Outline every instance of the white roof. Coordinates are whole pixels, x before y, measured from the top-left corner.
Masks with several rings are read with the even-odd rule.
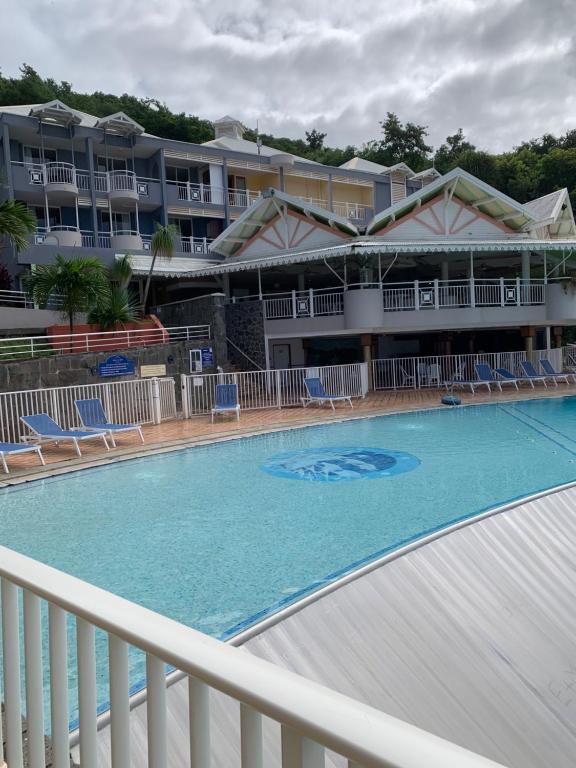
[[[431,177],[438,178],[442,175],[434,166],[414,174],[412,178],[415,179],[421,179]]]
[[[167,278],[188,276],[200,269],[205,269],[214,266],[219,262],[215,259],[211,260],[186,257],[174,257],[168,260],[157,258],[154,266],[153,275],[157,277],[163,277]],[[130,254],[130,260],[134,275],[148,275],[152,260],[152,255]],[[116,253],[115,256],[116,260],[123,258],[125,254]]]
[[[281,154],[285,155],[289,155],[298,161],[315,165],[319,165],[314,161],[288,153],[265,145],[261,145],[259,153],[257,143],[244,139],[237,139],[224,136],[203,143],[203,146],[214,147],[233,151],[246,154],[250,154],[255,156],[270,157]]]
[[[365,172],[381,174],[389,171],[388,167],[365,159],[357,156],[355,156],[350,160],[340,165],[339,168],[350,170],[356,170]]]
[[[32,111],[47,105],[37,104],[29,104],[27,105],[0,106],[0,114],[3,113],[18,115],[29,117]],[[79,125],[86,127],[95,127],[99,118],[89,114],[76,110],[70,110],[77,114],[81,119]]]

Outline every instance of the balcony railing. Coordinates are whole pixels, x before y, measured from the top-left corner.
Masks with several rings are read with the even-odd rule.
[[[207,254],[209,251],[209,244],[214,241],[208,238],[186,237],[181,237],[179,250],[184,253],[199,254]]]
[[[500,279],[493,280],[417,281],[408,283],[384,284],[370,283],[347,286],[347,290],[374,288],[381,288],[385,312],[435,310],[453,308],[502,307],[544,305],[545,301],[545,286],[543,282],[533,281],[527,284],[518,279]],[[296,291],[263,295],[265,319],[280,319],[344,314],[344,288],[329,288],[317,290]],[[234,300],[256,300],[257,295]]]
[[[75,186],[77,185],[76,178],[76,171],[75,166],[69,163],[57,162],[52,162],[44,164],[44,184],[65,184]]]

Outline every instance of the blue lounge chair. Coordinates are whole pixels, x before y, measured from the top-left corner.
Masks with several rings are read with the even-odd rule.
[[[23,422],[34,434],[30,436],[25,436],[21,439],[26,442],[34,442],[42,444],[54,442],[57,446],[60,442],[72,442],[75,448],[77,455],[81,456],[79,444],[80,441],[91,439],[102,439],[107,450],[109,450],[105,432],[101,431],[97,432],[77,430],[64,430],[47,414],[43,413],[19,417]]]
[[[309,396],[301,398],[303,407],[307,407],[308,404],[315,402],[322,406],[326,401],[335,411],[334,402],[347,401],[353,410],[352,400],[350,396],[336,395],[327,393],[320,378],[313,377],[304,379],[304,384]]]
[[[83,426],[87,430],[93,432],[100,432],[104,431],[108,434],[113,446],[116,447],[114,434],[133,431],[138,432],[142,443],[144,443],[144,439],[141,426],[137,424],[117,424],[109,422],[99,397],[94,399],[76,400],[75,406]]]
[[[0,457],[5,473],[9,473],[9,469],[6,460],[6,456],[28,452],[36,452],[43,467],[45,463],[40,447],[36,445],[26,445],[15,443],[0,443]]]
[[[564,380],[568,385],[570,382],[570,377],[575,384],[576,382],[576,374],[569,372],[556,372],[551,363],[547,358],[540,358],[540,364],[548,379],[556,381]]]
[[[488,386],[489,391],[492,391],[492,385],[495,385],[498,390],[502,391],[501,381],[495,374],[495,373],[487,363],[475,363],[474,368],[478,378],[478,382]]]
[[[522,380],[529,380],[534,388],[534,382],[540,382],[547,388],[546,376],[539,374],[535,369],[531,361],[523,360],[520,364],[525,374],[522,378]],[[557,382],[555,382],[555,383],[557,387]]]
[[[521,377],[519,378],[513,374],[507,369],[502,367],[500,367],[495,369],[495,372],[499,379],[501,385],[507,383],[514,386],[518,390],[518,381],[524,381],[526,377]]]
[[[216,384],[216,402],[214,407],[211,412],[211,421],[214,422],[214,415],[220,413],[226,413],[235,412],[237,420],[239,420],[240,414],[240,406],[238,400],[238,389],[236,384]]]

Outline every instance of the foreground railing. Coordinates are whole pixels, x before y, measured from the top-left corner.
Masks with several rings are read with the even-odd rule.
[[[80,426],[78,415],[75,408],[75,400],[81,399],[100,398],[110,422],[123,423],[156,424],[176,417],[175,382],[173,378],[154,379],[150,378],[111,382],[6,392],[0,393],[0,441],[5,442],[19,442],[22,437],[30,434],[19,418],[22,416],[41,413],[47,413],[65,429],[76,428]]]
[[[31,768],[44,766],[44,671],[43,638],[46,625],[49,638],[47,660],[53,768],[70,768],[70,740],[68,726],[70,685],[77,686],[79,707],[78,741],[82,768],[95,768],[98,764],[97,676],[100,668],[96,653],[96,629],[107,634],[112,768],[126,768],[135,757],[130,721],[128,648],[135,647],[146,653],[147,708],[146,713],[147,762],[148,768],[169,768],[166,663],[188,676],[189,733],[177,735],[188,742],[191,768],[208,768],[220,739],[236,743],[242,768],[262,768],[264,761],[264,732],[268,719],[280,724],[279,747],[281,768],[319,768],[325,765],[325,750],[330,750],[345,758],[350,768],[495,768],[498,764],[242,650],[209,637],[133,603],[6,548],[0,546],[6,757],[9,768],[23,768],[22,702],[20,668],[24,666],[28,757]],[[219,722],[217,732],[210,708],[211,697],[218,691],[238,703],[237,723]],[[77,668],[70,662],[67,623],[75,629]],[[0,765],[5,761],[0,733]],[[22,626],[23,654],[20,637]]]
[[[520,362],[529,359],[534,365],[536,370],[540,370],[539,358],[548,358],[557,371],[561,371],[563,367],[563,348],[544,350],[534,350],[530,355],[525,351],[465,354],[442,356],[425,356],[376,359],[372,361],[373,389],[417,389],[442,386],[447,382],[477,380],[477,376],[474,367],[475,363],[487,363],[492,369],[505,368],[514,374],[524,375]]]
[[[266,370],[200,375],[193,374],[181,376],[183,414],[185,418],[210,412],[216,400],[216,385],[221,384],[236,384],[238,388],[238,397],[242,410],[251,410],[302,405],[302,400],[307,394],[304,379],[310,377],[320,377],[327,392],[358,398],[366,396],[368,389],[368,369],[365,363],[354,364],[271,370]]]
[[[155,345],[159,344],[210,338],[210,325],[200,326],[152,327],[141,329],[89,332],[89,333],[55,334],[41,336],[0,338],[0,360],[32,358],[45,355],[97,352]]]

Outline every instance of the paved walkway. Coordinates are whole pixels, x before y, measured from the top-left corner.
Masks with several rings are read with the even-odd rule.
[[[354,400],[354,409],[339,403],[335,412],[327,407],[290,408],[243,411],[239,423],[232,417],[219,417],[213,426],[208,415],[185,420],[181,419],[144,427],[145,445],[141,445],[137,435],[131,433],[117,438],[118,447],[106,452],[99,440],[81,443],[82,458],[77,457],[71,445],[56,446],[52,444],[42,447],[47,466],[43,471],[36,456],[29,454],[9,458],[10,475],[0,474],[0,483],[33,479],[46,473],[66,471],[92,464],[139,456],[147,452],[267,431],[334,421],[361,416],[380,415],[404,411],[444,407],[440,401],[444,391],[435,389],[419,390],[372,391],[365,399]],[[464,404],[504,402],[515,400],[558,396],[565,394],[576,395],[576,386],[563,384],[557,387],[512,389],[499,393],[478,392],[474,394],[457,392]]]

